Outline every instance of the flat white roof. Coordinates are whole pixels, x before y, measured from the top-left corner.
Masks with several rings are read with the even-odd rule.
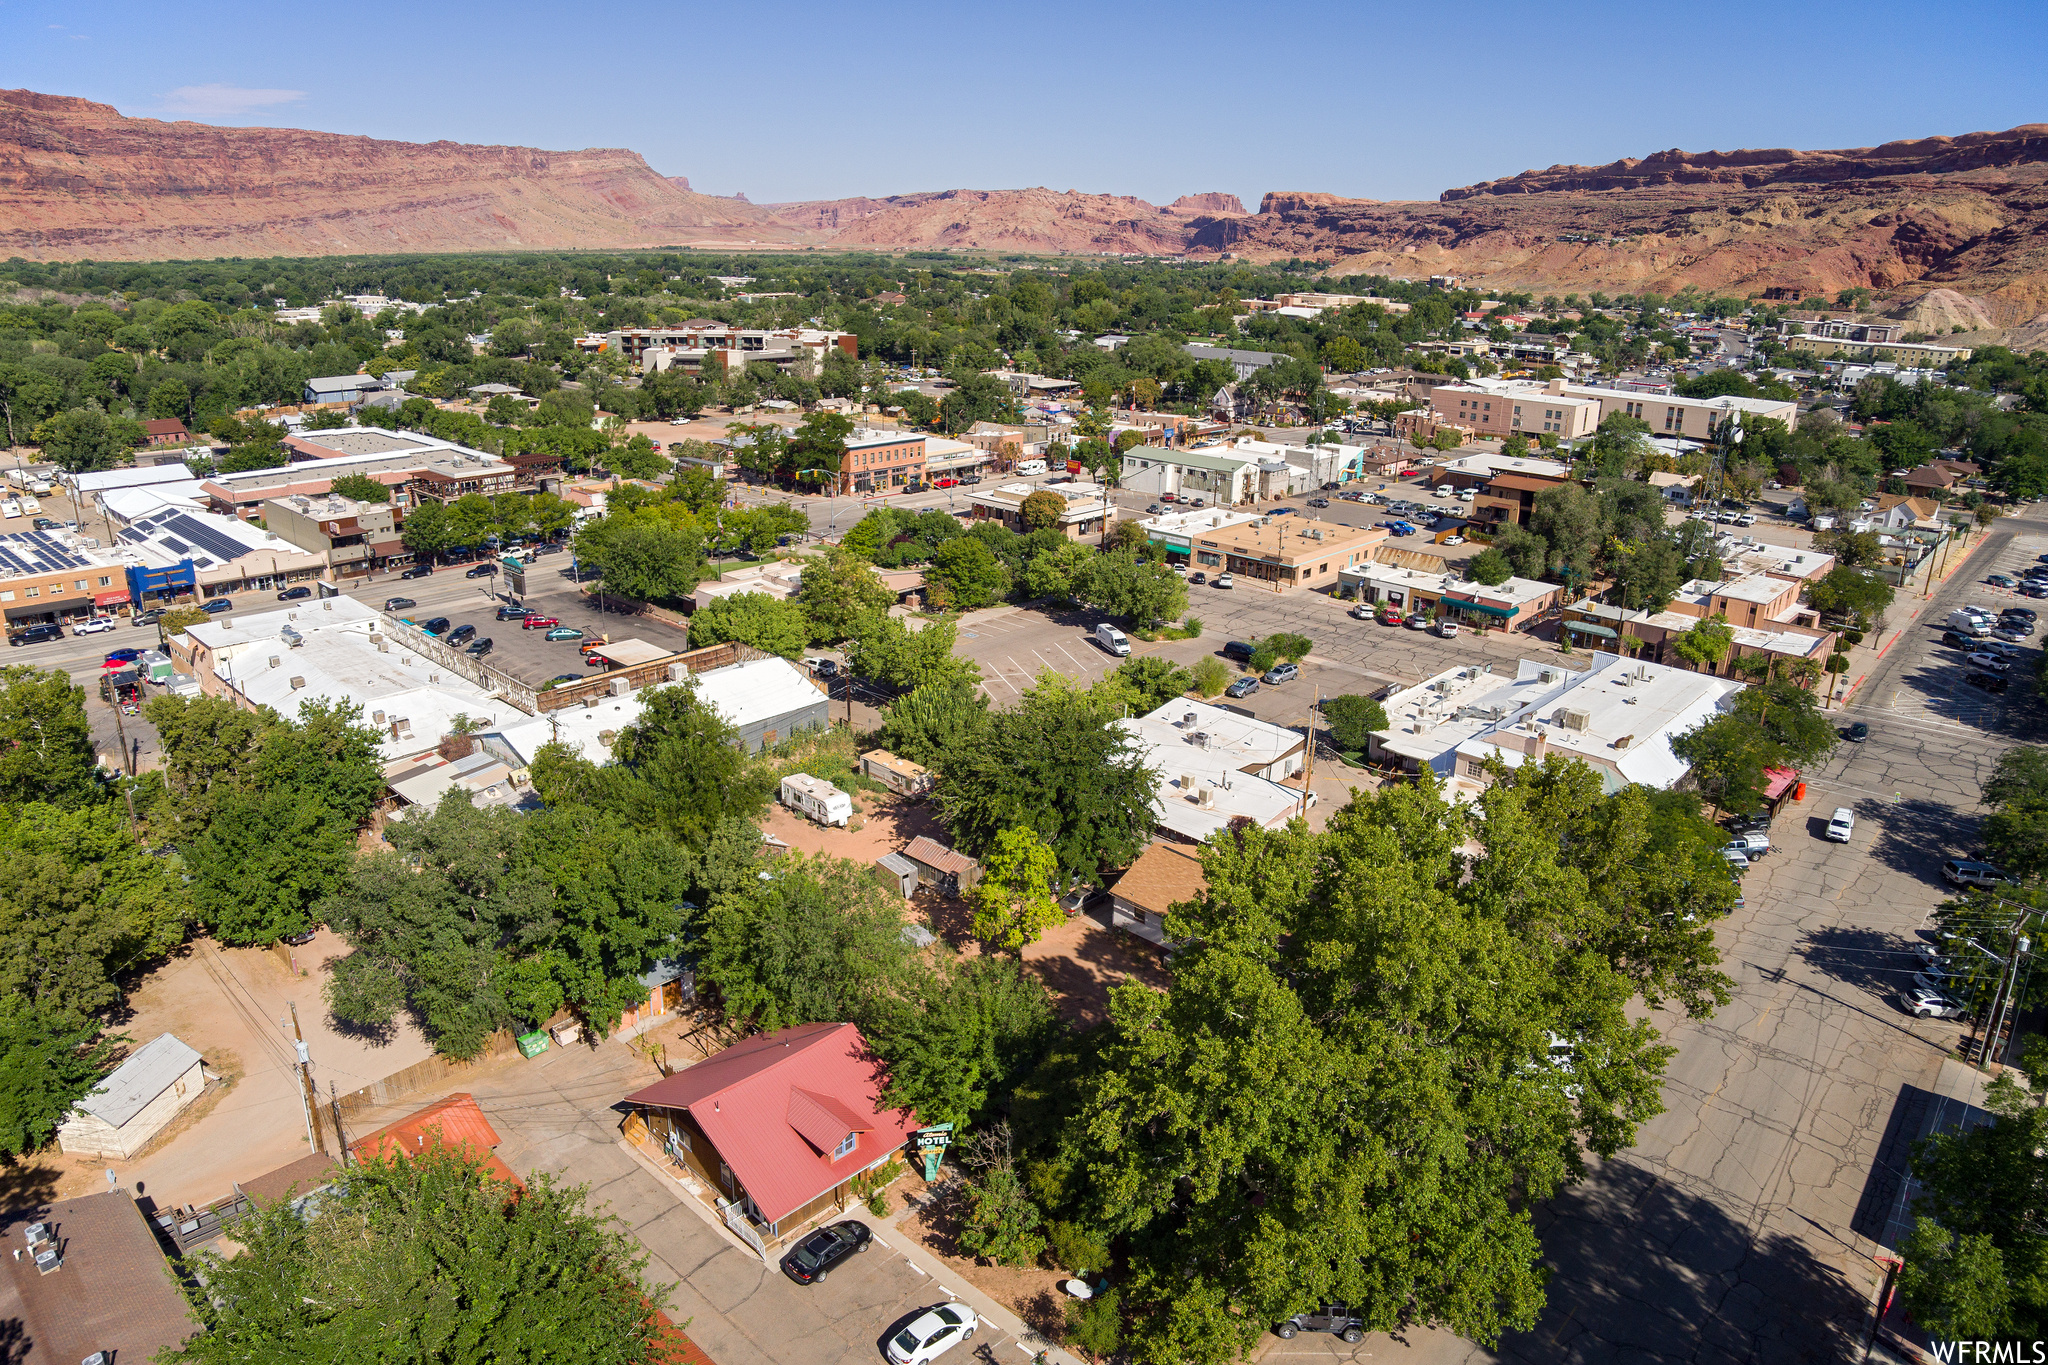
[[[114,489],[191,481],[194,477],[190,469],[183,463],[173,463],[144,468],[123,468],[70,475],[68,479],[79,492],[86,494]]]
[[[1305,743],[1295,732],[1201,702],[1175,700],[1144,716],[1114,722],[1161,775],[1154,802],[1155,819],[1161,827],[1198,841],[1227,826],[1231,818],[1243,815],[1268,828],[1282,823],[1300,810],[1302,793],[1244,770],[1267,768]]]
[[[826,700],[826,695],[806,676],[806,672],[788,660],[777,657],[740,663],[695,675],[698,697],[732,725],[740,727],[807,709]]]

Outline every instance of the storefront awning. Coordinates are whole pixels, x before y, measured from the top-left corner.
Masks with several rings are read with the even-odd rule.
[[[1575,621],[1568,621],[1564,623],[1568,630],[1584,633],[1603,638],[1618,639],[1618,632],[1611,628],[1597,624]]]
[[[94,596],[93,603],[96,607],[125,604],[131,600],[131,593],[125,589],[120,590],[103,592]]]
[[[1499,606],[1446,596],[1441,599],[1442,604],[1456,609],[1473,611],[1505,619],[1515,617],[1518,609]]]

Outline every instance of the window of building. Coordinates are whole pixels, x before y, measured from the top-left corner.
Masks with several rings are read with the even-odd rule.
[[[25,589],[25,595],[29,598],[38,598],[40,594],[38,587],[30,586]]]
[[[851,1154],[857,1146],[857,1133],[849,1132],[841,1142],[834,1150],[833,1157],[835,1161]]]
[[[100,587],[106,587],[111,585],[111,578],[108,576],[101,576],[98,581]]]
[[[0,591],[0,602],[10,602],[15,600],[15,594],[11,591]]]
[[[87,580],[76,580],[74,585],[77,591],[83,592],[89,590],[89,585]],[[107,580],[103,579],[101,584],[105,584]]]

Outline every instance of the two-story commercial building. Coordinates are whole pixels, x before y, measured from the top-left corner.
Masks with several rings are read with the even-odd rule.
[[[362,502],[329,493],[318,497],[301,495],[266,501],[262,507],[264,524],[269,530],[296,546],[321,556],[331,579],[361,576],[395,556],[407,553],[400,538],[397,511],[387,503]]]
[[[1304,588],[1336,590],[1340,572],[1370,558],[1373,550],[1387,539],[1386,530],[1307,521],[1293,517],[1265,517],[1190,533],[1193,564],[1209,574],[1229,573],[1239,587],[1286,591]]]
[[[920,433],[900,430],[864,429],[853,432],[845,442],[846,449],[838,473],[838,489],[841,497],[886,492],[925,480],[926,438]]]

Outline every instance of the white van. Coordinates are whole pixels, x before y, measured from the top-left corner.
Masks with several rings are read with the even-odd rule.
[[[1446,618],[1441,618],[1435,624],[1436,633],[1443,639],[1452,639],[1458,636],[1460,629],[1460,623]]]
[[[1094,638],[1097,643],[1110,653],[1119,657],[1127,657],[1132,653],[1128,639],[1123,632],[1111,625],[1104,623],[1097,626],[1094,631]]]
[[[1044,474],[1047,470],[1046,461],[1034,459],[1022,461],[1016,466],[1015,472],[1020,475],[1032,476]]]

